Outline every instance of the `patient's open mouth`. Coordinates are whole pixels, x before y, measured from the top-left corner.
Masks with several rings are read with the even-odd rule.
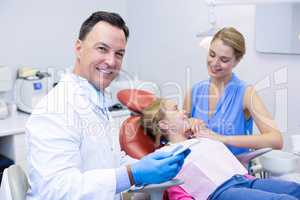
[[[195,138],[195,136],[191,130],[192,129],[188,129],[185,133],[185,135],[188,139]]]

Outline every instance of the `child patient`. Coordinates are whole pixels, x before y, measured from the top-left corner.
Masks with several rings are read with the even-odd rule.
[[[260,179],[247,175],[247,171],[227,148],[223,143],[206,138],[197,138],[200,142],[190,148],[192,151],[185,163],[178,177],[186,182],[181,186],[172,187],[167,190],[169,199],[174,200],[202,199],[217,200],[295,200],[300,199],[300,185],[293,182],[271,179]],[[158,146],[163,137],[169,144],[178,143],[186,143],[190,135],[197,135],[195,127],[195,121],[187,118],[186,112],[178,109],[177,105],[174,101],[160,99],[144,110],[141,122],[149,135],[153,137]],[[200,129],[197,131],[204,131]]]

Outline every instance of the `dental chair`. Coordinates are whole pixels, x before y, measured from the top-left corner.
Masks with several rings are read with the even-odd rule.
[[[120,131],[119,138],[121,149],[126,152],[126,154],[136,159],[140,159],[144,156],[155,151],[155,147],[154,142],[146,133],[144,129],[140,123],[141,114],[142,110],[146,108],[152,104],[157,98],[154,94],[143,90],[131,89],[126,89],[118,92],[117,96],[118,100],[132,112],[131,116],[123,122]],[[149,185],[141,189],[136,189],[139,191],[150,192],[151,200],[161,200],[163,196],[163,191],[168,188],[172,186],[179,185],[183,183],[183,181],[175,179],[162,184]],[[242,154],[237,156],[237,158],[245,167],[249,169],[249,164],[251,160],[263,154],[272,150],[271,148],[265,148],[247,153]]]
[[[20,166],[16,165],[11,165],[11,166],[5,169],[3,174],[3,178],[1,183],[0,194],[0,199],[11,200],[25,200],[26,198],[26,193],[29,187],[29,184],[25,173],[21,168]]]
[[[140,159],[144,156],[150,153],[155,151],[155,146],[153,141],[145,132],[143,128],[140,123],[141,111],[152,104],[157,98],[151,93],[141,90],[137,90],[127,89],[120,91],[117,95],[117,97],[121,103],[127,107],[132,113],[130,117],[124,121],[121,127],[119,137],[120,145],[122,150],[126,152],[126,154],[135,159]],[[131,189],[131,191],[136,192],[140,192],[149,194],[151,200],[162,200],[164,191],[168,188],[174,186],[179,185],[183,183],[183,181],[178,179],[174,179],[160,184],[151,184],[144,187],[139,187]],[[140,199],[139,197],[136,198]]]

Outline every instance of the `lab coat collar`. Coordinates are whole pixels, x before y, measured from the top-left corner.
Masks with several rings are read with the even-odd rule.
[[[104,96],[108,95],[109,94],[105,91],[103,92],[95,88],[92,84],[88,82],[88,80],[84,78],[73,73],[70,74],[70,75],[73,80],[82,88],[84,93],[93,104],[101,108],[108,108],[109,106],[109,99]]]

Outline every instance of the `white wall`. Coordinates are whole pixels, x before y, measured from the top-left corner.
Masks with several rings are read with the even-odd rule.
[[[208,10],[204,1],[194,0],[185,1],[181,0],[153,0],[149,1],[145,0],[128,0],[128,18],[131,24],[132,36],[129,47],[128,62],[131,68],[137,72],[140,78],[157,82],[162,88],[164,94],[175,93],[166,87],[166,83],[170,81],[177,83],[183,91],[186,86],[186,67],[190,68],[191,83],[194,83],[207,77],[205,61],[205,52],[200,50],[198,44],[200,40],[194,36],[200,31],[205,29],[208,24]],[[235,71],[240,78],[250,83],[258,85],[259,93],[276,120],[283,132],[296,133],[300,133],[300,118],[298,117],[300,112],[300,98],[298,86],[300,82],[298,77],[300,73],[300,55],[288,55],[262,54],[255,51],[255,5],[234,5],[232,6],[218,6],[216,10],[217,22],[219,27],[228,26],[233,26],[240,30],[245,36],[247,44],[247,53],[243,60]]]
[[[1,65],[7,65],[15,69],[24,66],[29,66],[41,68],[52,67],[59,68],[63,68],[72,66],[74,61],[74,56],[73,47],[78,35],[79,30],[82,23],[92,12],[100,10],[105,10],[117,12],[121,14],[126,20],[126,2],[122,0],[71,0],[54,0],[50,1],[30,0],[26,1],[18,0],[1,0],[0,5],[0,25],[1,23],[0,40],[1,47],[0,62]]]
[[[23,66],[47,69],[50,72],[57,70],[63,71],[66,67],[72,67],[74,62],[74,44],[78,36],[80,27],[84,20],[93,12],[100,10],[105,10],[119,13],[126,21],[127,15],[126,1],[120,0],[55,0],[48,1],[32,0],[25,1],[19,0],[0,0],[0,22],[1,26],[0,37],[1,50],[0,57],[0,65],[9,66],[12,71],[12,75],[15,79],[17,69]],[[10,101],[13,99],[11,92],[5,93],[0,93],[0,97]],[[54,82],[59,79],[58,73],[55,73]]]
[[[187,70],[190,69],[194,79],[206,78],[205,68],[204,61],[205,56],[199,47],[199,39],[195,37],[197,32],[201,26],[204,30],[208,24],[207,19],[207,11],[201,1],[191,0],[187,1],[177,0],[163,0],[165,1],[155,0],[150,1],[144,0],[128,0],[128,18],[131,26],[131,37],[128,50],[128,63],[131,69],[135,71],[141,79],[155,82],[159,84],[164,95],[178,94],[183,96],[183,91],[187,84],[186,82]]]

